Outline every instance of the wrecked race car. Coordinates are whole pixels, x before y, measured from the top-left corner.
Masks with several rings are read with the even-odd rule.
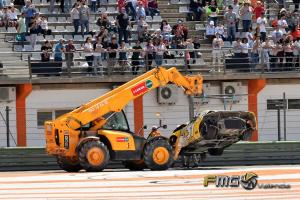
[[[257,127],[256,118],[254,113],[246,111],[205,111],[197,115],[193,120],[186,124],[182,124],[175,129],[169,140],[174,150],[175,155],[174,160],[178,158],[182,160],[182,164],[186,167],[193,166],[198,166],[201,161],[205,159],[207,153],[214,156],[219,156],[223,154],[224,149],[241,140],[250,140],[252,133]]]

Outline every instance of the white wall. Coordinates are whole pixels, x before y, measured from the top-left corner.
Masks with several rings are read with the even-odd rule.
[[[267,110],[267,99],[281,99],[284,91],[286,94],[286,98],[289,99],[295,98],[296,99],[300,99],[300,84],[277,84],[279,85],[272,84],[268,84],[258,95],[258,108],[259,130],[259,141],[269,140],[276,141],[278,137],[277,128],[277,110]],[[300,110],[287,110],[287,140],[300,140]],[[281,110],[281,136],[283,139],[283,113]]]
[[[44,130],[37,127],[37,111],[42,110],[46,111],[48,110],[69,109],[73,109],[107,92],[109,89],[64,89],[66,90],[58,89],[51,90],[33,90],[26,100],[26,108],[27,114],[26,112],[27,142],[27,146],[45,146]]]
[[[15,142],[17,142],[16,129],[16,102],[14,101],[10,102],[0,102],[0,147],[6,147],[7,145],[7,140],[6,131],[7,133],[6,126],[6,110],[5,112],[6,106],[9,106],[10,110],[9,115],[10,121],[9,119],[10,127],[10,133],[11,131],[10,140],[10,146],[12,147],[16,146]]]
[[[109,90],[107,89],[57,89],[39,90],[33,89],[33,90],[26,100],[27,116],[27,142],[28,146],[44,146],[45,144],[43,128],[37,128],[37,111],[42,111],[64,109],[72,109],[97,97]],[[189,105],[187,96],[184,95],[182,90],[179,87],[178,92],[178,100],[175,105],[161,104],[157,103],[157,90],[154,90],[144,95],[143,101],[144,107],[144,123],[149,127],[145,132],[145,136],[149,135],[152,125],[159,125],[159,119],[156,115],[157,113],[161,113],[162,122],[169,127],[166,129],[162,129],[161,131],[163,135],[167,136],[171,135],[173,130],[179,125],[189,121]],[[223,110],[224,108],[223,100],[219,99],[210,99],[208,104],[203,105],[197,104],[195,106],[195,114],[204,110]],[[248,107],[247,102],[248,101],[247,96],[240,97],[240,102],[232,105],[227,105],[228,110],[240,110],[247,110]],[[133,102],[130,102],[124,110],[125,110],[131,130],[134,131],[134,121]],[[212,85],[206,95],[221,94],[221,84]],[[247,86],[241,86],[239,93],[243,94],[247,94]]]

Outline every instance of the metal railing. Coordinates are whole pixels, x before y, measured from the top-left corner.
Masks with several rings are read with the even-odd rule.
[[[113,52],[101,51],[101,57],[97,63],[93,56],[81,51],[77,51],[73,53],[73,59],[65,59],[67,53],[62,53],[62,61],[57,61],[53,58],[54,53],[50,52],[50,61],[41,61],[41,52],[12,53],[8,53],[7,56],[17,55],[22,57],[23,61],[18,61],[12,60],[2,61],[3,68],[0,67],[0,78],[19,78],[32,79],[37,77],[50,76],[76,77],[81,76],[98,76],[129,75],[136,75],[141,74],[157,66],[172,67],[176,67],[181,71],[187,73],[192,73],[194,72],[209,75],[216,73],[222,74],[251,73],[261,74],[266,73],[291,72],[295,73],[300,70],[299,64],[300,56],[295,56],[292,54],[284,54],[272,56],[262,50],[257,54],[252,54],[250,48],[248,54],[233,53],[233,48],[223,48],[218,50],[204,49],[169,49],[165,52],[163,57],[155,56],[155,54],[150,54],[142,50],[138,52],[141,54],[137,60],[132,59],[132,54],[138,51],[132,50],[121,51],[115,50],[116,56],[112,58],[108,55]],[[126,52],[126,57],[122,58]]]

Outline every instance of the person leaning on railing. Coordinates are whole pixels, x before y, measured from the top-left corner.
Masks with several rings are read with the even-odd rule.
[[[52,51],[52,46],[51,44],[47,39],[41,47],[41,61],[44,62],[49,62],[50,60],[51,53]]]
[[[141,65],[140,60],[141,51],[143,50],[140,44],[140,42],[138,39],[136,43],[132,48],[133,51],[131,59],[132,69],[133,75],[137,75],[137,71],[139,71],[139,66]]]

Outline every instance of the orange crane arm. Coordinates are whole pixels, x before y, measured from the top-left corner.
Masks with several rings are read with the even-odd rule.
[[[83,125],[85,125],[98,119],[110,112],[119,112],[131,101],[160,86],[163,86],[169,83],[173,83],[178,86],[182,87],[186,95],[199,94],[202,92],[202,86],[203,80],[202,76],[198,75],[194,76],[184,76],[175,68],[166,69],[162,67],[158,67],[132,80],[109,92],[93,100],[70,112],[56,119],[54,122],[64,122],[70,128],[74,130],[79,128]]]

